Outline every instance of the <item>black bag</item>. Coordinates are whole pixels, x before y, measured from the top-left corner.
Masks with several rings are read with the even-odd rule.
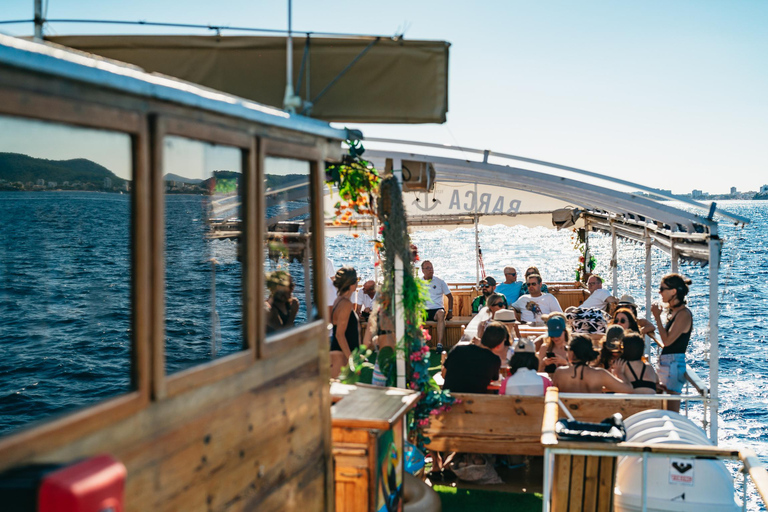
[[[621,414],[617,413],[611,417],[605,419],[599,423],[591,423],[562,419],[557,422],[555,428],[555,432],[559,440],[570,441],[605,442],[614,443],[623,442],[626,438],[626,432]]]

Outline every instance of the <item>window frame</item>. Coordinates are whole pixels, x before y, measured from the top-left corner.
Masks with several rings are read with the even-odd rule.
[[[323,193],[325,152],[316,146],[303,145],[299,142],[274,139],[262,139],[258,158],[259,178],[259,197],[263,198],[265,191],[264,179],[265,161],[267,157],[284,158],[307,161],[310,167],[310,198],[311,228],[313,234],[322,233],[324,228]],[[258,314],[260,327],[258,339],[258,356],[262,359],[277,357],[305,344],[317,336],[319,331],[325,331],[328,321],[326,307],[318,307],[320,317],[305,324],[279,333],[271,334],[268,342],[266,332],[266,314],[263,307],[258,307]],[[324,304],[325,280],[320,278],[324,273],[322,262],[325,256],[324,237],[314,236],[311,252],[313,261],[313,281],[314,299],[317,304]],[[260,205],[258,212],[258,221],[262,234],[259,240],[258,262],[257,271],[261,280],[259,292],[264,289],[264,267],[263,254],[264,232],[267,228],[264,208]],[[320,346],[320,352],[328,352],[329,346]]]
[[[259,235],[254,215],[258,197],[255,190],[256,174],[255,156],[258,152],[257,139],[246,130],[214,123],[210,120],[192,119],[170,115],[159,115],[152,118],[153,131],[152,172],[152,217],[153,238],[152,249],[153,303],[152,340],[153,394],[156,399],[170,398],[220,380],[245,370],[252,365],[256,357],[256,335],[259,319],[255,316],[253,304],[258,289],[252,275],[254,253],[252,239]],[[165,136],[177,136],[201,142],[234,147],[241,151],[244,186],[241,199],[243,207],[243,235],[240,241],[243,251],[242,306],[244,347],[237,352],[170,374],[166,373],[165,360],[165,193],[162,168],[164,140]]]
[[[0,437],[0,459],[15,459],[52,448],[64,441],[82,436],[124,419],[146,407],[150,401],[150,321],[150,275],[148,262],[150,257],[149,236],[149,158],[147,118],[145,113],[136,108],[114,106],[125,103],[118,94],[106,94],[115,100],[110,106],[94,101],[83,100],[81,96],[66,96],[56,89],[54,84],[38,83],[28,79],[26,74],[9,73],[0,87],[0,115],[22,119],[47,122],[79,128],[102,130],[127,135],[131,140],[132,179],[130,225],[130,305],[131,309],[130,368],[129,377],[133,390],[71,411],[40,419]],[[53,94],[44,93],[50,89],[55,89]]]

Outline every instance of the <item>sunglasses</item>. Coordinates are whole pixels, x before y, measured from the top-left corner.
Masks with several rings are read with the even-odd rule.
[[[627,324],[629,323],[627,319],[625,318],[619,318],[621,319],[617,319],[617,323],[622,324]]]
[[[481,288],[486,288],[492,286],[492,285],[487,284],[483,284],[482,283]]]
[[[663,287],[665,286],[660,286],[659,291],[659,292],[668,291],[666,290],[670,290],[673,288]]]
[[[515,276],[517,275],[516,272],[507,272],[509,273],[505,273],[505,275],[510,275]]]
[[[493,304],[489,304],[488,306],[489,308],[494,307],[502,307],[502,303],[495,303]]]
[[[530,287],[531,286],[537,286],[540,284],[537,282],[529,282],[526,284]]]

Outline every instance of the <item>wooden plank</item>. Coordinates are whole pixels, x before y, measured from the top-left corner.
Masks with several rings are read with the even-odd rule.
[[[621,413],[623,418],[627,418],[636,413],[650,409],[657,409],[659,405],[658,401],[654,400],[611,398],[606,398],[604,394],[600,400],[592,400],[561,398],[564,404],[575,418],[580,421],[591,422],[599,422],[615,413]]]
[[[572,458],[570,482],[569,501],[569,510],[576,511],[583,511],[584,483],[584,479],[586,456],[573,456]]]
[[[617,459],[614,457],[599,457],[599,482],[597,492],[597,506],[596,510],[599,512],[611,512],[613,507],[615,480],[615,474]]]
[[[569,504],[569,494],[571,483],[570,481],[572,473],[571,474],[572,457],[568,455],[555,455],[552,489],[552,510],[555,512],[567,512]]]
[[[245,350],[183,370],[166,378],[166,397],[172,397],[198,387],[204,386],[244,370],[253,364],[253,353],[249,350]]]
[[[583,508],[584,511],[597,511],[600,464],[600,457],[592,456],[588,456],[586,459],[586,463],[584,475]]]
[[[389,428],[396,422],[409,410],[415,406],[420,396],[419,392],[394,388],[356,387],[344,398],[332,406],[331,414],[333,427],[348,427],[364,429],[376,429],[385,430]]]

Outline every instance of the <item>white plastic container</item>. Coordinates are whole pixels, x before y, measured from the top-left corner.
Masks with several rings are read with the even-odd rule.
[[[702,512],[735,512],[741,509],[735,504],[733,479],[722,461],[709,459],[705,460],[677,457],[648,457],[647,470],[647,511]],[[626,441],[650,444],[678,444],[708,446],[713,445],[691,421],[682,416],[665,410],[655,414],[645,411],[629,418],[627,422],[633,431]],[[619,460],[617,471],[614,505],[617,512],[638,512],[642,510],[642,457],[624,457]],[[649,428],[635,427],[641,423]],[[680,427],[687,422],[689,427]]]

